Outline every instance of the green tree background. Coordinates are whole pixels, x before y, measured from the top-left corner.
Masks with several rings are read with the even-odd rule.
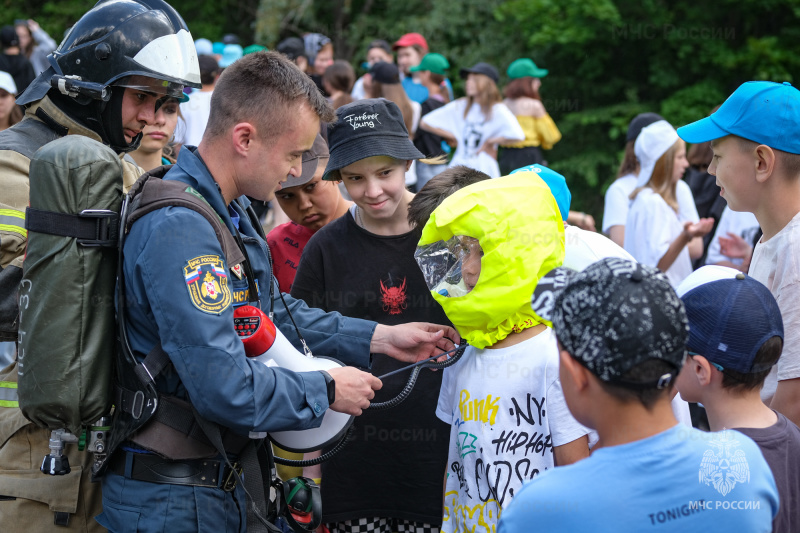
[[[550,72],[541,89],[544,104],[563,133],[563,140],[545,155],[551,167],[565,175],[573,193],[573,208],[590,212],[598,219],[602,214],[603,194],[616,175],[628,122],[639,112],[656,111],[677,127],[704,116],[741,83],[748,80],[793,81],[800,68],[800,56],[794,52],[800,37],[800,2],[796,0],[718,0],[714,3],[686,0],[410,0],[402,2],[386,0],[172,0],[172,4],[184,16],[195,38],[206,37],[216,41],[227,32],[238,33],[245,45],[254,42],[272,47],[282,38],[314,31],[333,38],[337,58],[349,60],[359,71],[367,43],[376,37],[392,41],[409,30],[425,34],[431,49],[449,57],[457,96],[463,94],[457,68],[488,60],[502,71],[517,57],[529,57]],[[35,18],[56,39],[93,4],[68,0],[2,0],[7,24],[18,18]]]

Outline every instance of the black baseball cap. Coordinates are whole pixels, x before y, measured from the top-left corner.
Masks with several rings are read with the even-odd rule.
[[[368,71],[374,81],[376,81],[382,84],[400,84],[399,69],[394,63],[380,61],[373,64]]]
[[[289,59],[293,61],[302,56],[306,58],[305,46],[304,41],[297,37],[290,37],[280,42],[275,50],[284,55]]]
[[[651,112],[646,112],[638,115],[632,119],[629,125],[626,137],[626,143],[630,141],[635,141],[642,129],[656,122],[666,120],[658,114]]]
[[[10,25],[5,25],[0,30],[0,44],[4,47],[11,47],[19,45],[19,39],[15,27]]]
[[[460,77],[465,78],[471,73],[482,74],[487,76],[492,79],[496,84],[499,80],[499,74],[496,68],[488,63],[480,62],[469,68],[464,68],[460,69]]]
[[[302,169],[300,177],[289,176],[287,180],[280,185],[282,189],[303,185],[312,180],[320,163],[325,164],[328,160],[330,156],[327,143],[323,137],[318,133],[311,149],[304,152],[302,156]]]
[[[328,125],[328,140],[330,156],[323,178],[327,180],[338,180],[338,170],[363,159],[376,156],[387,156],[402,160],[412,160],[421,159],[425,157],[411,142],[402,113],[396,103],[383,98],[359,100],[336,109],[337,121]]]
[[[617,258],[604,258],[578,273],[563,266],[548,274],[561,277],[552,312],[552,322],[557,338],[566,351],[602,381],[622,387],[636,389],[664,389],[672,383],[683,365],[689,328],[684,306],[664,274],[659,270],[627,259]],[[629,370],[649,360],[658,360],[667,363],[673,370],[650,382],[627,381],[624,377]]]

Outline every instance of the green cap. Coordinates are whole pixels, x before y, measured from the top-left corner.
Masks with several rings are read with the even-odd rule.
[[[507,74],[510,79],[516,79],[526,77],[540,78],[545,77],[548,73],[548,69],[539,69],[532,60],[527,58],[522,58],[514,61],[510,64],[507,70]]]
[[[447,59],[443,55],[436,53],[428,53],[423,58],[418,66],[412,67],[409,69],[414,72],[421,71],[429,71],[436,74],[442,75],[446,75],[450,65]]]
[[[255,44],[254,44],[247,46],[243,51],[243,55],[246,55],[262,51],[268,50],[267,48],[261,45]]]

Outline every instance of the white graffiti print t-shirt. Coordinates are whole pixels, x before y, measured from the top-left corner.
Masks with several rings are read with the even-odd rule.
[[[437,408],[437,417],[451,425],[442,531],[446,533],[456,532],[495,533],[502,507],[507,505],[524,482],[554,467],[553,448],[574,441],[589,432],[571,416],[565,402],[558,376],[559,363],[556,337],[550,328],[536,336],[509,348],[478,350],[469,346],[460,361],[445,370]]]

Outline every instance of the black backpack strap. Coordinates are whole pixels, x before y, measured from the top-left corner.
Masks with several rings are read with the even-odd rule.
[[[25,227],[28,231],[72,238],[76,238],[78,243],[85,246],[105,246],[112,247],[117,245],[118,235],[119,213],[109,210],[84,210],[77,214],[59,213],[26,207]]]
[[[235,483],[241,483],[245,492],[247,501],[247,532],[281,532],[280,528],[269,522],[276,517],[272,508],[270,494],[265,490],[270,490],[270,484],[268,480],[272,478],[270,454],[263,439],[253,440],[246,446],[240,455],[238,461],[242,468],[238,468],[233,465],[225,452],[219,426],[206,420],[192,407],[196,419],[206,436],[223,458],[235,479]],[[243,477],[241,471],[246,471],[247,475]]]

